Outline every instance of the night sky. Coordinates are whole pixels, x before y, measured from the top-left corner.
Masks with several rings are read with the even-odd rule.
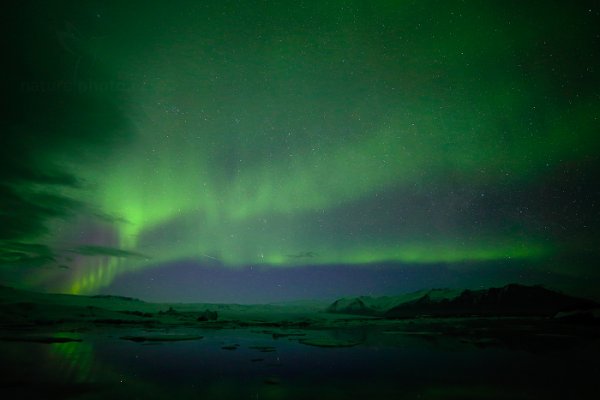
[[[395,294],[427,287],[480,287],[514,282],[542,284],[599,298],[600,174],[600,7],[597,1],[293,1],[222,1],[106,2],[23,1],[3,12],[2,108],[0,154],[0,283],[21,288],[79,294],[110,293],[161,301],[208,301],[253,302],[327,298],[355,294]]]

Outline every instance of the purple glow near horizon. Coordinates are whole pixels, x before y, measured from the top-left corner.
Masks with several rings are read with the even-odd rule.
[[[162,266],[121,275],[101,293],[128,296],[156,302],[202,302],[247,304],[291,301],[304,299],[321,300],[333,300],[340,297],[367,295],[376,296],[401,294],[426,288],[439,287],[460,288],[496,285],[513,281],[518,277],[521,282],[554,284],[539,273],[532,272],[524,276],[519,268],[507,266],[502,270],[494,268],[494,273],[489,273],[467,266],[460,270],[452,269],[443,264],[432,266],[417,266],[390,264],[348,267],[347,265],[305,266],[293,268],[282,268],[246,267],[238,269],[225,268],[216,263],[209,264],[191,260],[166,264]]]

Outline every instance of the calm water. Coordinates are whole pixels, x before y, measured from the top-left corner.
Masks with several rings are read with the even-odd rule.
[[[204,339],[195,341],[144,344],[117,339],[123,332],[81,335],[82,343],[47,344],[0,342],[0,360],[4,370],[1,380],[3,391],[16,397],[93,399],[98,398],[126,398],[130,399],[171,398],[281,399],[292,398],[357,398],[457,399],[480,398],[595,398],[600,387],[597,381],[600,370],[598,343],[588,343],[568,348],[526,349],[482,348],[451,338],[427,338],[416,336],[395,336],[392,344],[367,344],[350,348],[322,348],[304,345],[287,338],[274,339],[270,336],[248,330],[203,331]],[[250,346],[274,346],[276,351],[263,352]],[[239,344],[236,350],[224,350],[222,346]]]

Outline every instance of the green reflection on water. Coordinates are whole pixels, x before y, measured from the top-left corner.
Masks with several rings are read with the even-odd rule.
[[[93,381],[93,373],[94,357],[93,346],[89,343],[83,342],[75,342],[55,343],[50,345],[49,357],[51,358],[51,363],[55,366],[57,375],[66,381],[78,383],[85,383]],[[81,335],[69,333],[68,335],[63,333],[56,333],[54,337],[68,337],[76,339],[81,339]]]

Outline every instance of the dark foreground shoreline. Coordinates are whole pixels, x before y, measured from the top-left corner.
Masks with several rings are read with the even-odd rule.
[[[600,389],[596,379],[600,371],[600,325],[586,313],[547,317],[462,317],[389,319],[378,317],[324,312],[320,307],[306,306],[183,304],[153,304],[125,298],[30,294],[4,290],[0,299],[0,365],[5,372],[0,376],[1,391],[11,397],[71,399],[132,398],[298,399],[311,398],[336,399],[356,398],[445,399],[488,399],[595,398]]]

